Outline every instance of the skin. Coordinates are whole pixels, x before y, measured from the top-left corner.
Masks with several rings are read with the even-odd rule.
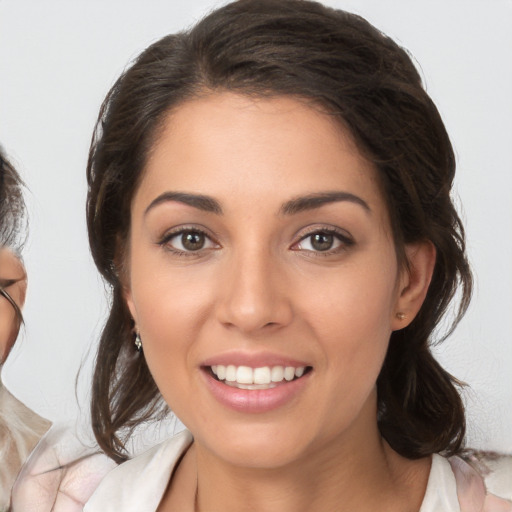
[[[0,248],[0,286],[8,293],[21,310],[24,304],[27,284],[26,273],[23,265],[19,258],[10,250],[6,248]],[[12,305],[4,296],[0,296],[0,364],[5,361],[17,337],[19,331],[20,323],[15,311]]]
[[[359,152],[348,133],[328,116],[298,100],[284,97],[256,100],[230,93],[217,93],[184,103],[170,114],[154,147],[132,204],[131,229],[126,266],[126,300],[142,338],[146,360],[164,399],[194,435],[194,442],[177,469],[158,510],[263,511],[338,510],[341,502],[349,510],[419,510],[428,477],[430,460],[409,461],[396,454],[379,436],[376,413],[376,383],[392,331],[403,327],[414,318],[426,294],[436,255],[429,242],[406,247],[410,272],[398,264],[386,205],[373,167]],[[245,355],[270,353],[304,362],[312,368],[299,392],[282,406],[257,414],[234,410],[215,400],[205,382],[204,361],[235,350]],[[283,205],[302,197],[342,192],[358,199],[329,201],[300,211],[283,212]],[[208,195],[217,202],[223,213],[209,212],[179,201],[161,199],[168,192]],[[200,229],[208,235],[201,250],[184,252],[179,229]],[[312,244],[311,234],[335,230],[332,249],[318,252]]]

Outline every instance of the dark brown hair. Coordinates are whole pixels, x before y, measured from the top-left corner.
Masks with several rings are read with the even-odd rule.
[[[453,324],[454,328],[467,307],[473,282],[466,258],[463,227],[450,198],[455,162],[452,147],[437,109],[422,86],[421,79],[406,51],[359,16],[300,0],[241,0],[216,10],[186,32],[164,37],[144,51],[118,80],[103,103],[92,142],[87,171],[89,189],[87,211],[90,244],[95,263],[112,290],[111,312],[101,337],[93,383],[92,410],[93,427],[100,446],[116,461],[125,459],[124,440],[137,425],[166,410],[143,356],[137,354],[133,345],[133,323],[123,298],[118,266],[130,229],[130,204],[139,183],[149,151],[168,112],[200,94],[225,90],[256,97],[290,95],[317,105],[349,129],[363,154],[375,164],[382,182],[390,214],[398,257],[403,257],[404,244],[430,239],[438,252],[433,278],[421,311],[409,326],[392,334],[387,356],[378,381],[378,420],[381,433],[395,450],[410,459],[438,452],[453,454],[461,448],[465,430],[464,409],[454,380],[434,359],[430,350],[434,332],[459,286],[462,294]]]

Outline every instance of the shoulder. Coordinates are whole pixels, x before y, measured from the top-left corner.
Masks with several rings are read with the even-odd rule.
[[[107,474],[85,506],[84,512],[116,512],[120,510],[124,512],[154,512],[157,508],[170,479],[175,466],[192,442],[192,435],[187,431],[183,431],[140,455],[122,464]],[[144,478],[140,479],[143,473]]]
[[[0,379],[0,423],[4,428],[13,432],[20,433],[23,437],[30,438],[34,448],[36,442],[47,432],[51,425],[51,422],[37,414],[20,401],[7,390],[2,384]]]
[[[469,503],[482,502],[482,511],[488,511],[495,510],[512,511],[512,457],[495,454],[495,453],[468,451],[461,457],[451,457],[449,461],[452,467],[457,483],[457,492],[462,511],[470,510]],[[464,503],[469,504],[464,508]]]
[[[437,454],[433,454],[431,462],[431,467],[426,490],[420,512],[459,512],[459,508],[457,492],[457,483],[450,462],[445,458]]]
[[[476,510],[483,512],[512,512],[512,457],[476,457],[474,452],[464,453],[464,458],[456,456],[448,459],[436,454],[432,455],[432,464],[425,496],[420,512],[472,512]]]
[[[483,453],[479,460],[483,466],[480,471],[483,475],[488,492],[512,501],[512,455],[503,455],[492,453]]]
[[[38,415],[27,407],[10,393],[2,384],[0,379],[0,502],[0,510],[7,508],[11,489],[23,464],[42,436],[49,428],[51,423]]]
[[[28,511],[73,510],[77,509],[78,504],[83,505],[102,479],[116,464],[99,450],[99,447],[90,445],[80,438],[79,434],[72,429],[65,427],[53,426],[44,436],[33,451],[19,474],[12,491],[12,510]],[[74,508],[69,508],[72,501]]]

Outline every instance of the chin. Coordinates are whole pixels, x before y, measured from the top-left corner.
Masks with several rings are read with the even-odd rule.
[[[302,459],[309,458],[313,451],[314,439],[306,436],[307,429],[303,424],[298,422],[295,429],[290,428],[290,424],[280,425],[262,422],[258,424],[240,424],[230,427],[224,427],[217,425],[203,434],[199,434],[194,436],[198,444],[215,457],[221,459],[227,464],[242,468],[263,469],[281,468],[291,464],[295,464]]]

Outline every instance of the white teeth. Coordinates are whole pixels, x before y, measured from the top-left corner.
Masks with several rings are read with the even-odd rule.
[[[284,371],[284,378],[288,381],[292,381],[295,376],[295,368],[293,367],[286,367]]]
[[[276,383],[262,384],[242,384],[235,382],[227,382],[226,380],[225,384],[229,385],[229,386],[238,388],[239,389],[257,390],[258,389],[270,389],[276,387],[277,385]]]
[[[219,380],[225,380],[226,378],[226,367],[222,365],[217,365],[215,370],[214,371],[212,366],[212,371],[216,374]]]
[[[270,384],[271,380],[271,371],[269,367],[263,367],[259,368],[255,368],[254,371],[254,384]]]
[[[245,366],[239,366],[236,371],[236,381],[241,384],[252,384],[254,383],[253,378],[253,372],[252,368]]]
[[[218,380],[223,381],[227,384],[244,389],[266,389],[271,387],[275,387],[275,383],[279,383],[285,381],[292,381],[293,379],[302,377],[305,371],[305,367],[280,366],[251,368],[247,366],[223,365],[213,365],[210,370],[217,376]]]
[[[225,380],[232,382],[236,381],[236,367],[233,365],[228,365],[226,368],[226,375]]]
[[[283,380],[284,376],[284,368],[281,366],[276,366],[272,368],[271,373],[271,378],[272,382],[280,382]]]

